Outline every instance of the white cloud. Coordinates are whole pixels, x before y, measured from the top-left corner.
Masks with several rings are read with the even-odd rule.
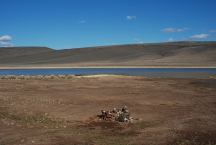
[[[193,39],[206,39],[211,35],[207,34],[197,34],[190,37]]]
[[[12,37],[8,35],[2,35],[4,36],[0,36],[0,47],[8,47],[12,46],[11,39],[12,41]]]
[[[135,16],[126,16],[127,20],[136,20],[137,17]]]
[[[12,37],[8,35],[2,35],[4,36],[0,36],[0,41],[11,41],[12,39]]]
[[[168,27],[170,28],[165,28],[160,31],[168,33],[183,32],[185,31],[189,28],[176,28]]]
[[[9,42],[0,41],[0,47],[10,47],[14,45]]]

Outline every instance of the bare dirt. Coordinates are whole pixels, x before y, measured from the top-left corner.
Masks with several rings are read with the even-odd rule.
[[[31,78],[26,76],[21,78],[11,77],[4,77],[0,79],[0,145],[76,145],[216,145],[216,79],[180,79],[132,77],[122,76],[103,76],[98,76],[48,77],[39,77]],[[129,107],[131,114],[134,118],[139,118],[139,121],[131,124],[127,124],[112,122],[94,121],[94,116],[100,113],[101,109],[107,110],[116,107],[120,107],[126,105]]]

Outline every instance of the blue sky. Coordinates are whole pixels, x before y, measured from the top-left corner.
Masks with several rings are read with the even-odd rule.
[[[216,13],[215,9],[216,5],[216,0],[0,0],[0,46],[45,46],[57,49],[68,48],[72,48],[92,46],[109,45],[136,43],[143,43],[190,40],[203,41],[216,41]]]

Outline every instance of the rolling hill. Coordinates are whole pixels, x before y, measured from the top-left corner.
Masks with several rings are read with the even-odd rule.
[[[216,67],[216,42],[171,42],[169,43],[141,44],[127,45],[106,46],[96,47],[83,48],[71,49],[55,50],[50,48],[44,47],[14,47],[0,48],[0,67],[105,67],[120,66],[125,67],[129,66],[138,67],[199,67]]]

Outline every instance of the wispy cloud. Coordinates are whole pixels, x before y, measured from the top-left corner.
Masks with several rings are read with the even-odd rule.
[[[9,47],[13,46],[13,44],[9,42],[0,41],[0,47]]]
[[[216,29],[214,29],[212,30],[208,31],[211,33],[216,33]]]
[[[206,39],[211,35],[207,34],[196,34],[192,36],[189,38],[196,39]]]
[[[2,35],[4,36],[0,36],[0,47],[8,47],[12,46],[11,39],[12,41],[12,37],[9,35]]]
[[[139,38],[135,38],[132,40],[136,42],[135,43],[139,44],[143,44],[145,42]]]
[[[173,38],[169,38],[168,41],[169,42],[173,42],[175,40]]]
[[[138,18],[135,16],[128,16],[130,15],[126,16],[127,20],[136,20]]]
[[[167,27],[169,28],[165,28],[161,30],[163,32],[170,33],[183,32],[187,30],[189,28],[177,28]]]
[[[88,21],[84,20],[81,20],[80,19],[79,24],[84,24]]]

